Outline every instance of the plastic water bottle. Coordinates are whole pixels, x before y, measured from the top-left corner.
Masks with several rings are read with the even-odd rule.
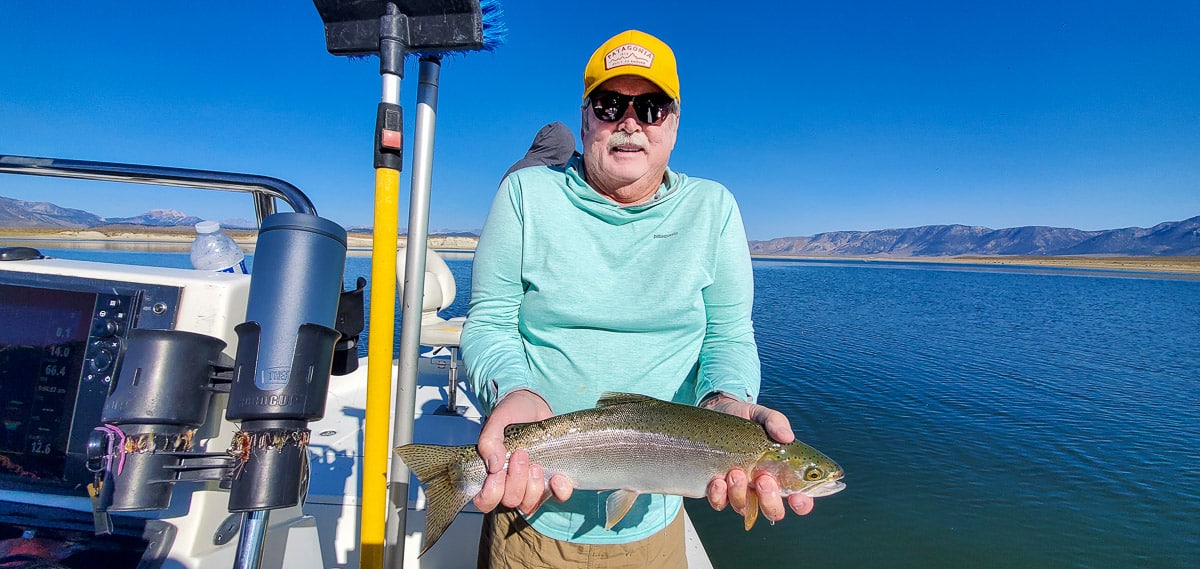
[[[191,245],[190,256],[191,263],[195,269],[244,274],[248,274],[244,259],[244,253],[238,244],[230,237],[222,231],[219,223],[214,221],[201,221],[195,225],[198,235]]]

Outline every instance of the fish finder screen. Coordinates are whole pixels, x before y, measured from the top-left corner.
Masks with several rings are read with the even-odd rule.
[[[0,479],[16,477],[30,481],[61,478],[64,469],[68,439],[97,294],[0,284],[0,406],[3,418],[0,427]]]

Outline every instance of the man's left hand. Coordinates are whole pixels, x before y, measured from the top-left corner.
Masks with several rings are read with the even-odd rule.
[[[723,510],[727,505],[744,517],[747,513],[748,495],[752,487],[758,496],[759,508],[764,516],[772,522],[782,520],[786,513],[778,481],[770,474],[761,473],[751,482],[746,472],[739,468],[733,468],[724,477],[711,479],[707,489],[707,497],[711,506],[717,510]],[[790,443],[796,439],[787,417],[780,412],[761,405],[749,403],[724,395],[719,395],[705,407],[710,409],[744,418],[762,424],[770,438],[782,444]],[[799,493],[785,497],[788,505],[798,516],[807,514],[813,510],[813,498]]]

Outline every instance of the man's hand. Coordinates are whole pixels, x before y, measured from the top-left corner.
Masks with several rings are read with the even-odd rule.
[[[488,474],[480,491],[473,499],[475,505],[481,512],[489,512],[501,504],[510,508],[516,508],[523,513],[531,515],[543,502],[548,491],[542,468],[539,464],[531,463],[527,452],[522,449],[515,450],[508,459],[508,466],[505,470],[505,462],[508,452],[504,445],[504,430],[509,424],[539,421],[551,417],[552,413],[548,405],[541,397],[529,390],[519,390],[508,394],[495,406],[483,427],[477,445],[478,452],[485,461]],[[554,475],[550,481],[549,486],[550,493],[560,501],[568,500],[573,489],[569,479],[562,475]]]
[[[768,474],[761,474],[751,483],[747,474],[739,467],[726,472],[725,478],[712,478],[707,489],[707,496],[711,506],[718,511],[729,505],[744,518],[747,514],[748,494],[752,489],[757,493],[760,511],[771,522],[782,520],[786,513],[778,481]],[[748,403],[722,394],[704,404],[707,408],[747,419],[763,425],[771,439],[784,445],[794,441],[795,437],[787,417],[779,412],[761,405]],[[797,515],[806,515],[813,509],[813,498],[797,493],[787,497],[787,503]]]

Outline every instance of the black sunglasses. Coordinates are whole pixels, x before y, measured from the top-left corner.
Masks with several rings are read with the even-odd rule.
[[[651,125],[659,125],[674,108],[675,104],[674,100],[666,94],[660,93],[649,93],[637,95],[628,95],[610,91],[595,91],[588,97],[594,114],[598,120],[609,123],[618,122],[625,113],[631,102],[637,119],[642,122]]]

